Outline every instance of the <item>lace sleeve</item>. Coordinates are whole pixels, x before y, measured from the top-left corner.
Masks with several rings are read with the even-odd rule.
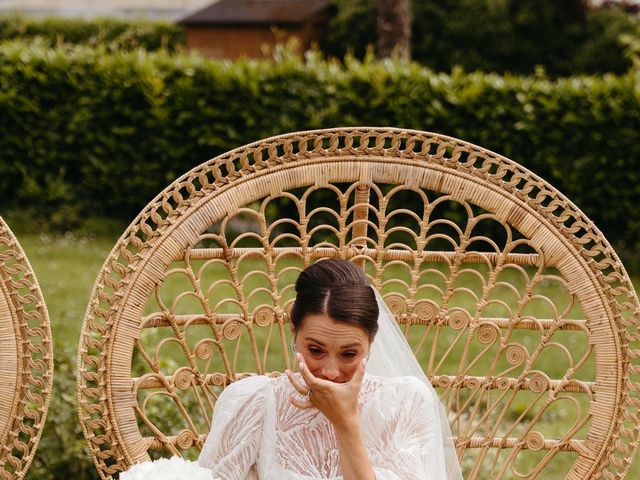
[[[245,379],[232,384],[222,393],[217,402],[214,410],[212,427],[198,460],[200,465],[211,470],[214,478],[219,478],[223,480],[243,480],[258,479],[255,466],[262,433],[265,403],[265,397],[270,386],[268,377],[257,376]]]
[[[376,452],[371,458],[377,480],[443,480],[447,479],[442,441],[438,421],[439,409],[437,398],[433,398],[434,393],[420,380],[412,377],[404,377],[400,379],[394,379],[373,398],[367,408],[371,415],[365,421],[363,427],[367,431],[366,438],[374,439],[375,447],[371,450]]]

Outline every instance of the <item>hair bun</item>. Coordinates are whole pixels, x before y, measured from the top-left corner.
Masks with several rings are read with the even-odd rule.
[[[356,265],[346,260],[336,259],[328,259],[314,263],[303,271],[298,278],[295,285],[297,296],[291,310],[291,319],[294,329],[298,329],[307,315],[312,314],[325,314],[337,321],[357,325],[365,329],[371,341],[377,331],[378,307],[375,294],[364,272]]]

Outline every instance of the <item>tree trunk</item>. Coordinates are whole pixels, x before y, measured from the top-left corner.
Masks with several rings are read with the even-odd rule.
[[[411,15],[410,0],[378,0],[377,35],[377,57],[382,58],[396,55],[402,58],[410,59],[411,53]]]

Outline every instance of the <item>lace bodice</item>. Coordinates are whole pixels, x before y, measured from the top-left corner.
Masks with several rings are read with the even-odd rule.
[[[217,402],[211,431],[199,459],[200,464],[211,469],[214,476],[223,480],[268,479],[296,480],[317,479],[342,479],[340,461],[333,426],[317,409],[299,409],[289,402],[288,397],[297,393],[285,376],[274,379],[258,376],[236,382],[226,389]],[[432,393],[422,381],[413,377],[387,378],[365,375],[359,397],[359,413],[366,447],[378,480],[440,480],[445,479],[441,444],[435,422],[438,407]]]

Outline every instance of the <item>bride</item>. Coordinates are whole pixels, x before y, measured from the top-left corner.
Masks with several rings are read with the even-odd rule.
[[[212,471],[213,477],[225,480],[266,479],[288,480],[321,479],[361,480],[370,479],[459,480],[461,476],[447,421],[436,393],[426,378],[387,307],[357,265],[344,260],[325,260],[313,264],[301,273],[295,285],[297,295],[291,313],[292,329],[299,372],[273,379],[263,376],[256,376],[233,383],[222,394],[216,403],[212,428],[197,462]]]

